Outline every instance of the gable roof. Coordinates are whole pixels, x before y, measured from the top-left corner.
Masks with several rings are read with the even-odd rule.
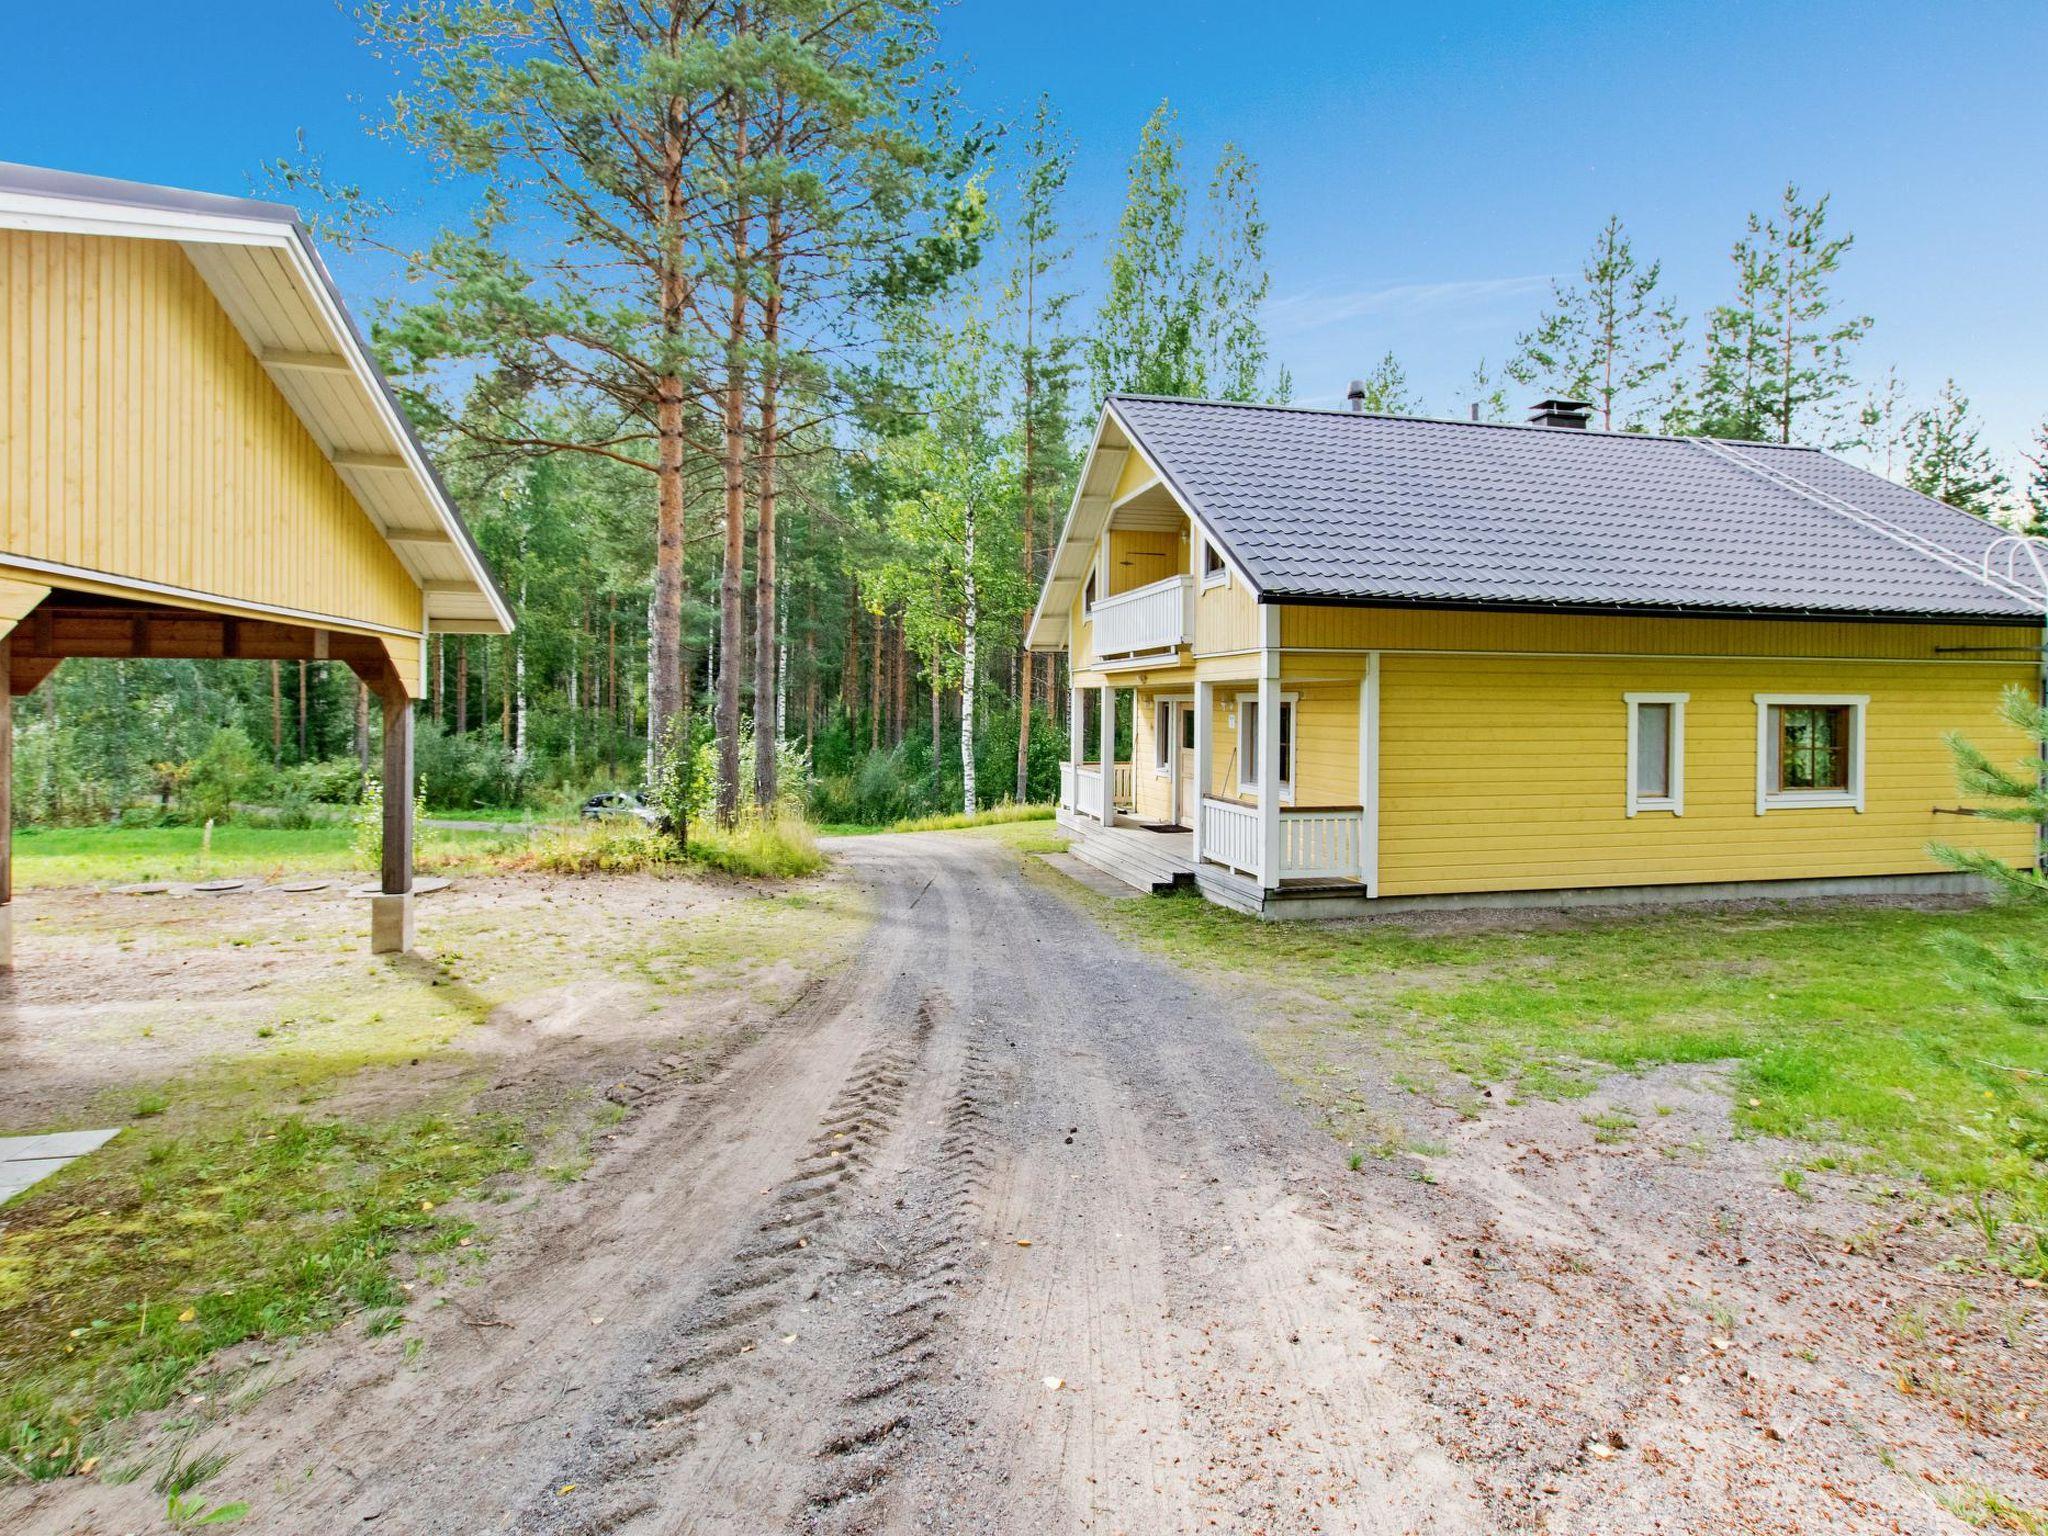
[[[316,248],[311,232],[290,206],[0,162],[0,228],[176,241],[356,500],[424,594],[428,629],[503,634],[514,627],[511,612],[409,420],[373,359]]]
[[[2010,532],[1810,448],[1112,394],[1102,420],[1156,468],[1169,490],[1224,549],[1262,601],[1491,607],[2027,623],[2042,618],[2042,595],[1981,571],[1985,551]]]

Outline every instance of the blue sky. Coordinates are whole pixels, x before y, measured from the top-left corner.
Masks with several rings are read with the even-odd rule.
[[[2048,100],[2039,76],[2048,52],[2048,3],[2008,3],[1433,5],[963,0],[945,18],[968,104],[993,116],[1023,116],[1040,90],[1051,92],[1081,150],[1068,216],[1083,240],[1081,276],[1094,283],[1139,124],[1162,97],[1172,100],[1199,170],[1232,138],[1260,163],[1271,232],[1274,346],[1304,400],[1330,402],[1383,351],[1394,350],[1434,411],[1461,412],[1474,362],[1500,359],[1540,306],[1549,276],[1573,270],[1605,216],[1617,211],[1692,313],[1721,297],[1728,249],[1750,208],[1768,208],[1787,179],[1833,195],[1836,223],[1856,234],[1840,294],[1878,319],[1857,365],[1872,376],[1893,362],[1919,397],[1953,373],[1978,404],[1998,449],[2012,460],[2048,409]],[[326,0],[213,0],[196,7],[116,2],[94,11],[0,0],[11,60],[0,108],[0,158],[235,193],[303,130],[334,171],[430,218],[445,204],[412,163],[362,131],[390,77]],[[337,264],[360,303],[375,277]]]

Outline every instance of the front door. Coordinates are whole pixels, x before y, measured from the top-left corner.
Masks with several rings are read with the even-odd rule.
[[[1175,729],[1173,819],[1181,827],[1192,827],[1197,805],[1194,782],[1194,741],[1195,719],[1192,702],[1177,701],[1174,706],[1174,725]]]

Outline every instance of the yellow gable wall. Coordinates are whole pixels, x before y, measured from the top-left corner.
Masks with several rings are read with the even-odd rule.
[[[175,242],[0,231],[0,552],[79,568],[211,595],[226,604],[257,603],[414,632],[421,626],[421,594]]]
[[[1184,535],[1164,530],[1112,528],[1109,532],[1109,595],[1115,595],[1157,582],[1186,571],[1188,559]]]

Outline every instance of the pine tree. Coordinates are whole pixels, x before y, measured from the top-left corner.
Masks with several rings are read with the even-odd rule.
[[[1677,366],[1682,352],[1685,324],[1669,297],[1658,297],[1662,263],[1640,264],[1618,217],[1611,217],[1600,232],[1575,284],[1553,284],[1552,305],[1533,331],[1517,339],[1517,351],[1506,370],[1518,383],[1593,403],[1602,429],[1640,429],[1656,418],[1650,388]]]
[[[1882,381],[1869,389],[1858,415],[1859,437],[1874,466],[1888,479],[1897,479],[1902,475],[1913,419],[1904,407],[1905,397],[1896,366],[1888,367]]]
[[[1934,406],[1916,416],[1911,427],[1905,473],[1906,483],[1914,489],[1981,517],[1991,518],[2001,509],[2010,490],[2009,480],[1997,467],[1967,398],[1952,378],[1945,383]]]
[[[1868,315],[1839,316],[1831,289],[1854,235],[1828,235],[1829,196],[1805,204],[1796,185],[1787,184],[1777,213],[1767,218],[1752,213],[1731,254],[1737,273],[1735,299],[1710,312],[1695,426],[1710,435],[1788,443],[1807,436],[1830,448],[1854,446],[1855,435],[1846,400],[1853,383],[1847,357],[1873,324]]]
[[[2024,486],[2024,508],[2027,519],[2024,531],[2032,537],[2048,538],[2048,418],[2044,420],[2036,432],[2032,452],[2022,455],[2030,470]]]

